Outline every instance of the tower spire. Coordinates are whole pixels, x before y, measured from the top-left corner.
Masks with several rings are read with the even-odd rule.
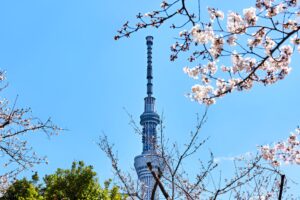
[[[153,38],[152,36],[148,36],[146,37],[147,51],[147,82],[148,80],[147,85],[147,94],[150,98],[153,93],[153,89],[152,78],[153,80],[152,71],[152,52]]]
[[[156,129],[157,123],[158,125],[160,121],[159,116],[156,112],[155,107],[155,98],[152,96],[153,92],[153,86],[152,81],[153,77],[152,72],[152,53],[153,37],[151,36],[147,36],[146,38],[147,50],[147,95],[144,99],[145,106],[144,107],[144,111],[140,117],[141,120],[140,123],[144,128],[143,131],[143,151],[144,153],[150,151],[155,151],[156,145],[156,140],[157,136]]]
[[[147,164],[149,161],[152,165],[154,170],[157,170],[158,168],[163,169],[163,162],[159,156],[156,150],[157,146],[157,132],[156,128],[160,121],[160,116],[156,113],[155,104],[155,97],[153,97],[153,89],[152,78],[153,80],[152,71],[152,54],[153,36],[146,36],[147,52],[147,95],[144,99],[144,111],[140,117],[140,123],[143,127],[142,137],[143,149],[142,154],[135,157],[134,165],[136,169],[138,176],[139,180],[145,184],[146,188],[145,195],[143,198],[145,200],[150,200],[152,195],[152,191],[154,186],[155,181],[151,173],[148,169]],[[155,194],[155,200],[159,199],[159,194],[158,190]]]

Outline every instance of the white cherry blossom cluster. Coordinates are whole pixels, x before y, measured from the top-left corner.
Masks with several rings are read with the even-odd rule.
[[[208,10],[210,18],[212,21],[216,19],[217,18],[218,18],[222,20],[224,19],[224,12],[220,10],[216,10],[215,8],[208,8]]]
[[[256,14],[256,8],[252,7],[248,8],[247,8],[243,10],[243,12],[244,18],[248,26],[249,25],[255,25],[257,20],[258,20],[258,18]]]
[[[192,28],[190,32],[192,36],[194,41],[197,43],[202,44],[206,44],[214,40],[215,36],[214,32],[211,26],[205,26],[204,30],[203,28],[202,30],[199,24],[197,24]]]
[[[234,12],[230,12],[228,15],[227,20],[227,30],[231,33],[240,34],[245,32],[246,30],[246,25],[244,20],[240,14]]]
[[[211,86],[207,85],[201,85],[197,84],[192,87],[192,93],[190,95],[191,98],[197,101],[201,100],[202,101],[208,105],[215,103],[214,100],[215,99],[209,99],[209,97],[213,92],[213,88]]]
[[[0,175],[0,196],[9,188],[10,184],[9,179],[7,174],[3,174],[5,175]]]
[[[194,79],[200,79],[200,83],[204,86],[199,88],[199,83],[195,84],[192,88],[191,92],[188,96],[195,101],[209,105],[215,102],[216,98],[221,97],[236,90],[240,91],[251,89],[255,82],[266,85],[274,83],[285,78],[291,71],[291,61],[294,45],[300,52],[300,40],[297,34],[300,29],[299,23],[293,19],[299,15],[294,1],[284,1],[277,3],[274,1],[257,1],[256,7],[244,8],[241,16],[239,13],[230,11],[226,16],[227,22],[221,22],[225,17],[222,11],[212,8],[208,8],[208,10],[211,22],[195,24],[189,32],[185,31],[179,35],[184,37],[184,43],[180,44],[178,43],[172,48],[173,56],[171,60],[178,58],[179,52],[191,51],[193,44],[195,49],[192,54],[187,60],[194,63],[197,59],[208,60],[208,65],[201,64],[191,68],[184,66],[184,72]],[[274,21],[286,12],[290,12],[294,10],[288,19],[282,22]],[[273,9],[276,14],[271,17],[266,17]],[[208,69],[209,63],[214,63],[214,70]],[[218,71],[217,65],[221,65],[222,70]],[[226,66],[222,62],[231,64]],[[225,23],[226,29],[222,28]]]
[[[291,70],[291,58],[293,53],[290,49],[298,49],[300,52],[299,25],[300,19],[299,2],[296,0],[256,0],[255,5],[245,8],[240,11],[232,11],[224,12],[217,8],[208,7],[208,13],[209,19],[205,22],[200,17],[200,11],[197,15],[194,10],[188,7],[189,2],[185,0],[171,2],[163,0],[160,5],[160,9],[144,13],[139,13],[136,17],[138,21],[135,25],[131,25],[127,20],[114,38],[117,40],[123,37],[130,37],[130,35],[142,29],[153,27],[158,28],[163,24],[168,21],[171,29],[181,29],[179,36],[171,47],[170,61],[174,61],[179,58],[180,52],[191,52],[187,59],[190,62],[199,62],[189,69],[185,67],[184,71],[191,77],[201,82],[196,84],[204,84],[203,93],[200,89],[196,91],[207,95],[192,94],[188,96],[200,103],[211,103],[216,101],[216,99],[237,90],[239,91],[251,89],[257,82],[264,85],[272,84],[284,78]],[[216,66],[219,65],[221,70],[211,71],[206,69],[209,63],[214,62]],[[184,19],[176,21],[172,19],[179,18]],[[205,92],[209,85],[210,92]],[[182,30],[183,28],[190,31]]]
[[[290,134],[286,141],[278,142],[272,146],[266,145],[260,147],[260,151],[263,158],[268,161],[273,165],[276,166],[280,166],[282,163],[287,164],[295,164],[300,165],[300,142],[299,140],[300,130],[298,127],[295,131]]]
[[[263,44],[264,39],[267,40],[267,36],[265,39],[264,37],[266,33],[266,29],[264,28],[260,28],[260,29],[252,34],[252,38],[251,36],[248,40],[247,46],[248,45],[252,50],[255,46],[256,47]],[[272,46],[269,45],[268,48],[270,51],[270,46],[272,49]],[[264,45],[266,43],[265,41]],[[266,48],[266,45],[265,46]]]
[[[300,52],[300,38],[297,36],[293,36],[295,37],[291,38],[291,43],[296,46],[298,51]]]
[[[183,69],[184,73],[188,74],[188,76],[194,79],[198,79],[199,77],[200,69],[201,71],[200,67],[196,66],[198,67],[188,68],[190,67],[184,67]]]

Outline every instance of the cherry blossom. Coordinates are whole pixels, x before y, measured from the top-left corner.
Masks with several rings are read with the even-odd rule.
[[[213,20],[217,18],[219,18],[221,20],[225,19],[224,18],[224,12],[220,10],[216,10],[213,8],[208,8],[209,16],[210,14],[210,19]]]
[[[191,64],[195,63],[194,66],[184,68],[184,72],[190,77],[196,80],[195,85],[204,84],[205,88],[210,84],[210,92],[204,94],[208,95],[193,95],[193,91],[189,96],[193,100],[201,104],[207,102],[210,104],[219,98],[236,91],[242,91],[251,89],[256,84],[261,84],[266,85],[273,84],[285,78],[291,71],[291,60],[294,47],[300,52],[299,42],[300,42],[298,35],[300,30],[299,21],[300,12],[296,0],[256,0],[255,5],[245,8],[241,10],[224,12],[218,8],[208,7],[208,20],[199,17],[200,13],[196,14],[194,9],[187,9],[187,1],[179,1],[169,2],[163,1],[160,6],[161,9],[137,15],[137,19],[141,21],[135,27],[126,22],[115,37],[116,40],[122,37],[127,37],[139,30],[150,27],[154,27],[158,28],[167,21],[171,22],[170,29],[181,29],[179,32],[179,37],[171,47],[170,61],[174,61],[179,58],[182,52],[187,52],[191,54],[186,58]],[[213,72],[206,68],[212,62],[221,66],[222,70]],[[183,24],[172,22],[172,19],[179,16],[182,17]],[[217,80],[222,80],[222,88],[219,81],[216,86]]]
[[[246,21],[248,25],[255,25],[257,20],[258,20],[258,17],[256,15],[256,8],[252,7],[248,8],[247,8],[243,10],[243,14]]]
[[[167,3],[163,1],[160,5],[160,9],[150,12],[145,15],[140,13],[137,15],[138,25],[132,26],[127,22],[122,26],[115,38],[127,37],[140,30],[151,27],[158,28],[165,24],[175,31],[175,42],[170,45],[170,60],[175,61],[183,57],[189,63],[183,68],[183,72],[195,81],[186,97],[201,104],[210,105],[215,103],[217,99],[237,91],[246,91],[251,89],[257,84],[266,86],[284,79],[292,70],[292,57],[296,48],[300,53],[299,29],[300,31],[300,14],[298,0],[258,0],[251,6],[243,9],[223,12],[221,9],[209,7],[207,11],[208,15],[200,14],[200,5],[198,0],[198,6],[189,6],[190,1],[183,0],[179,1],[175,0]],[[185,177],[185,173],[171,172],[163,177],[166,179],[166,187],[170,186],[180,195],[187,199],[197,199],[201,193],[209,192],[208,199],[218,199],[220,195],[229,192],[236,199],[272,199],[278,197],[277,190],[285,187],[284,177],[279,169],[281,164],[300,164],[299,142],[298,138],[299,130],[297,129],[286,141],[278,142],[273,145],[264,145],[259,148],[260,154],[254,162],[248,162],[236,169],[237,176],[225,181],[228,185],[211,192],[204,183],[201,188],[203,173],[198,176],[199,183],[194,185]],[[268,175],[260,176],[260,180],[253,185],[254,191],[240,191],[240,185],[248,184],[266,171],[277,177],[273,179]],[[171,162],[176,162],[171,156],[166,158],[166,162],[172,166]],[[172,180],[168,179],[170,174],[174,175]],[[247,177],[243,181],[240,177]],[[206,20],[203,16],[208,16]]]
[[[265,145],[261,146],[260,149],[263,158],[268,161],[274,166],[280,166],[282,163],[287,164],[295,164],[300,165],[300,140],[299,142],[300,129],[298,128],[293,132],[292,132],[288,138],[284,141],[278,142],[273,145],[274,146]]]
[[[38,156],[28,144],[26,139],[26,135],[38,132],[46,133],[49,136],[54,135],[59,133],[62,129],[53,124],[50,119],[43,121],[31,115],[31,110],[28,108],[17,108],[17,98],[12,106],[7,99],[2,98],[0,101],[0,155],[2,162],[3,174],[0,174],[0,193],[5,190],[10,183],[19,173],[23,171],[33,167],[35,165],[43,163],[47,163],[46,157],[42,157]],[[8,85],[3,82],[5,79],[5,72],[0,71],[0,82],[4,86],[0,89],[3,89]]]
[[[232,33],[239,34],[244,33],[246,30],[246,25],[244,20],[240,14],[234,12],[230,12],[228,15],[227,20],[227,30]]]
[[[192,35],[193,39],[196,43],[203,44],[207,44],[209,42],[214,40],[214,33],[212,27],[208,26],[205,27],[205,29],[201,29],[199,24],[197,24],[191,29],[190,34]]]

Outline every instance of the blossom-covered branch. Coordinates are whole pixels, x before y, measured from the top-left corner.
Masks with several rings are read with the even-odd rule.
[[[0,99],[0,147],[1,165],[3,169],[7,169],[5,173],[0,175],[0,192],[6,189],[10,181],[15,178],[17,174],[26,169],[32,168],[34,165],[47,162],[45,157],[39,157],[29,145],[25,137],[27,135],[36,132],[41,132],[45,133],[49,136],[51,135],[58,134],[62,129],[53,124],[50,119],[43,121],[31,115],[31,110],[28,108],[16,108],[17,98],[12,106],[7,99]],[[5,73],[0,71],[0,81],[2,84],[5,79]],[[7,84],[3,85],[6,87]]]
[[[149,27],[153,27],[158,28],[167,21],[173,18],[174,17],[183,15],[188,17],[188,18],[185,23],[182,24],[178,26],[174,24],[172,24],[171,28],[176,29],[174,28],[179,28],[183,27],[187,23],[191,22],[194,24],[197,22],[195,21],[196,15],[193,13],[189,13],[189,12],[185,4],[185,0],[175,0],[174,2],[170,3],[166,2],[168,1],[163,1],[160,5],[160,9],[143,14],[142,13],[138,13],[135,17],[139,20],[138,21],[135,25],[130,25],[128,21],[124,23],[120,30],[118,30],[118,34],[114,37],[115,41],[123,37],[130,37],[130,35],[142,29],[148,28]]]
[[[250,90],[256,82],[267,86],[285,78],[291,71],[291,61],[293,53],[297,48],[300,51],[299,25],[300,17],[299,7],[296,0],[257,0],[253,7],[243,9],[241,13],[230,11],[226,13],[219,9],[215,8],[208,8],[209,19],[206,21],[200,20],[200,10],[198,9],[196,14],[187,8],[187,0],[177,0],[172,3],[162,2],[160,10],[144,14],[139,14],[138,19],[142,21],[134,27],[130,27],[128,22],[122,27],[115,39],[118,39],[125,36],[128,37],[133,33],[141,29],[151,26],[159,27],[167,20],[172,23],[171,28],[187,28],[191,30],[181,30],[176,42],[171,47],[171,53],[170,60],[173,61],[177,59],[182,52],[189,52],[190,54],[187,59],[194,66],[190,67],[184,67],[184,72],[194,79],[200,81],[192,87],[191,92],[187,95],[194,101],[208,105],[215,103],[217,98],[222,97],[234,91]],[[176,24],[175,16],[182,18]]]
[[[273,146],[268,145],[264,145],[260,147],[260,150],[263,158],[268,161],[273,165],[275,166],[279,166],[282,164],[295,164],[300,165],[300,140],[299,142],[300,129],[298,128],[290,134],[290,136],[284,141],[276,142]]]

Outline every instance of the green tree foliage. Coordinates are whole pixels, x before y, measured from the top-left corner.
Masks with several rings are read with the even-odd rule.
[[[44,179],[46,185],[45,194],[44,192],[45,199],[64,199],[64,198],[72,200],[81,199],[88,199],[95,200],[99,197],[101,193],[101,189],[96,176],[96,172],[94,172],[92,166],[85,166],[81,160],[79,163],[73,162],[71,170],[57,169],[56,173],[46,176]]]
[[[22,178],[24,179],[18,180],[11,185],[6,192],[2,198],[0,198],[2,200],[43,200],[43,197],[39,194],[39,190],[38,189],[34,184],[33,182],[26,180],[28,179]]]
[[[126,196],[120,194],[119,188],[117,186],[113,186],[110,190],[111,180],[109,180],[104,182],[104,186],[105,186],[101,192],[100,197],[100,199],[107,200],[121,200],[126,198]]]
[[[70,200],[120,200],[125,199],[126,196],[122,195],[119,191],[119,189],[116,185],[111,187],[111,180],[105,181],[103,189],[100,185],[98,181],[96,172],[94,171],[92,166],[85,166],[84,162],[81,161],[77,162],[73,162],[71,169],[57,169],[54,174],[47,175],[43,178],[44,184],[37,185],[39,179],[37,173],[33,175],[31,182],[25,179],[19,180],[12,184],[0,200]]]

